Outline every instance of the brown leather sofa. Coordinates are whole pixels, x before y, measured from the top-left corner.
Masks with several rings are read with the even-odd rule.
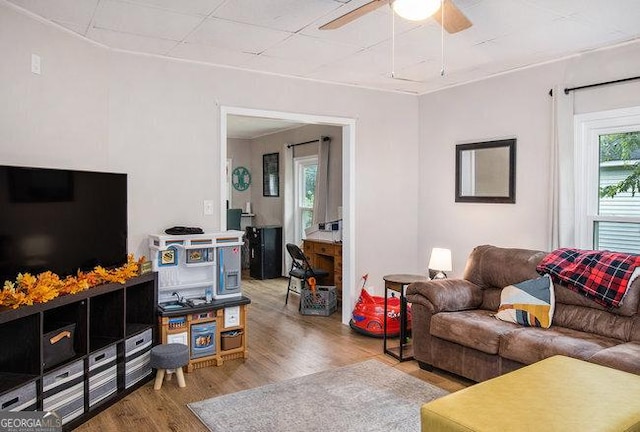
[[[500,294],[503,287],[541,276],[536,271],[536,266],[546,253],[540,251],[501,248],[484,244],[475,248],[470,255],[462,279],[447,279],[413,283],[407,287],[407,300],[412,303],[412,333],[414,356],[422,368],[429,369],[435,367],[477,381],[483,381],[557,354],[568,356],[640,375],[640,277],[634,281],[619,308],[608,309],[562,286],[555,285],[555,311],[551,327],[547,329],[528,327],[498,320],[493,315],[500,305]]]

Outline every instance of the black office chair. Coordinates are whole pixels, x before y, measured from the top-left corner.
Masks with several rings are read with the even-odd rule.
[[[289,273],[288,289],[285,301],[285,306],[288,302],[289,293],[294,292],[298,294],[302,293],[292,288],[292,278],[300,279],[305,285],[310,277],[319,278],[325,277],[329,275],[329,272],[321,269],[315,269],[311,267],[306,257],[300,248],[294,244],[289,243],[285,245],[287,250],[292,259],[292,264]]]

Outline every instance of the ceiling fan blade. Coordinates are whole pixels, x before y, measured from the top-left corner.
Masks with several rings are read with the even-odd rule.
[[[441,9],[434,13],[433,18],[444,27],[447,32],[452,34],[466,29],[472,26],[471,22],[460,10],[453,2],[452,0],[444,0],[443,6],[444,8],[444,23],[442,23],[442,19]]]
[[[325,30],[331,30],[339,28],[387,4],[388,4],[389,0],[373,0],[325,24],[318,29]]]

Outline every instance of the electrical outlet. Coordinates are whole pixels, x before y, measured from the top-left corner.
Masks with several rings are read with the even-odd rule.
[[[203,203],[203,211],[204,215],[213,215],[214,213],[214,204],[213,200],[204,200]]]

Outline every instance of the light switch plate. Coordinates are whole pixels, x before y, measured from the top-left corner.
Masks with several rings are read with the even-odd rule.
[[[204,215],[213,215],[214,213],[214,204],[213,200],[204,200],[203,203],[203,211]]]
[[[31,59],[31,69],[32,73],[40,75],[41,73],[41,58],[40,56],[36,54],[32,54]]]

